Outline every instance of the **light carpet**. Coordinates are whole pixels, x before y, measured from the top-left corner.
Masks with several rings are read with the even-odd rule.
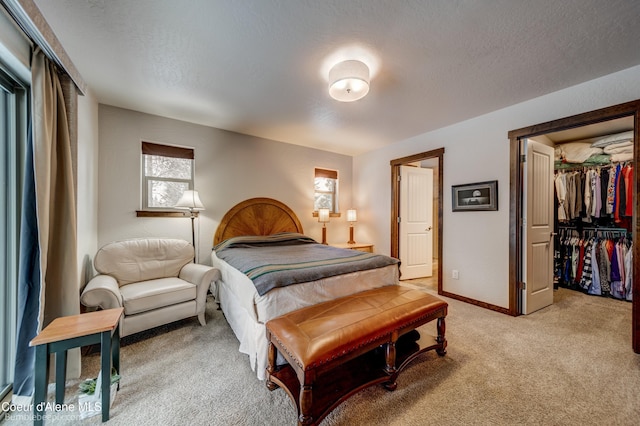
[[[555,292],[555,304],[529,316],[511,317],[448,298],[449,310],[446,325],[447,355],[441,358],[432,352],[421,356],[399,376],[397,391],[389,392],[379,385],[365,389],[340,405],[323,421],[322,425],[545,425],[640,425],[640,357],[631,350],[631,303],[586,295],[562,288]],[[186,320],[123,339],[121,353],[121,387],[115,398],[108,425],[295,425],[297,420],[294,407],[282,388],[271,393],[249,368],[248,357],[238,352],[238,341],[210,295],[207,305],[207,326],[201,327],[196,319]],[[47,425],[101,424],[100,416],[79,420],[77,412],[47,413]],[[83,356],[83,378],[95,377],[99,369],[99,354]],[[3,421],[7,426],[32,424],[28,414],[13,412]],[[68,381],[66,404],[76,404],[77,381]],[[420,327],[422,333],[435,334],[435,323]]]

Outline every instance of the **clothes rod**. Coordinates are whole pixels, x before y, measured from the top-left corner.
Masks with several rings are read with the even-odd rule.
[[[582,227],[579,229],[586,230],[615,231],[620,231],[627,232],[629,231],[625,228],[615,227]],[[559,228],[568,229],[577,229],[578,227],[574,225],[559,225]]]

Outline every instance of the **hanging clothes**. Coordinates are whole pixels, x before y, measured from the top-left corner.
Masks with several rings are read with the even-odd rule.
[[[584,223],[602,226],[612,226],[623,227],[629,230],[631,226],[630,219],[633,213],[633,165],[614,164],[610,166],[596,166],[583,168],[579,170],[557,170],[554,179],[554,187],[557,206],[557,220],[561,223],[570,223],[574,220],[579,220]]]
[[[623,300],[632,300],[632,245],[629,231],[633,212],[633,168],[631,164],[617,163],[609,165],[591,166],[571,169],[557,170],[554,179],[555,200],[557,205],[557,220],[560,225],[554,253],[554,284],[582,291],[592,295],[605,296]]]
[[[625,257],[624,262],[626,274],[625,279],[625,298],[628,302],[632,300],[632,287],[633,255],[632,244],[629,244]]]
[[[592,268],[592,281],[591,286],[587,289],[587,293],[593,295],[601,295],[600,274],[598,263],[596,260],[597,259],[598,245],[597,241],[594,241],[591,248]]]
[[[584,232],[595,236],[581,237],[579,232],[575,229],[565,227],[560,229],[560,239],[555,257],[554,276],[559,286],[580,290],[592,295],[608,296],[624,300],[631,300],[632,272],[632,265],[631,242],[624,229],[610,230],[600,230],[593,228]]]
[[[632,204],[633,196],[633,167],[630,165],[628,165],[623,168],[623,174],[625,183],[626,191],[626,201],[627,199],[626,207],[622,214],[627,217],[632,217],[633,213],[633,202]]]
[[[614,209],[615,197],[615,189],[616,171],[615,167],[608,169],[609,175],[609,180],[607,186],[607,197],[606,214],[613,214]]]
[[[556,176],[555,181],[555,187],[556,195],[558,202],[558,211],[557,215],[559,221],[566,221],[568,218],[568,211],[565,204],[566,198],[566,175],[563,173],[561,173]]]

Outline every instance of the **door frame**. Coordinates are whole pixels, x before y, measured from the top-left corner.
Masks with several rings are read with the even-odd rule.
[[[391,208],[391,246],[390,255],[399,259],[399,236],[400,236],[398,219],[400,215],[400,166],[409,164],[434,158],[438,158],[438,211],[437,215],[438,227],[438,238],[437,247],[438,261],[437,272],[438,294],[442,294],[442,279],[443,263],[442,259],[443,247],[443,157],[445,150],[444,148],[437,149],[401,158],[395,159],[390,161],[391,169],[391,195],[392,199]]]
[[[634,117],[634,158],[632,162],[634,169],[638,171],[640,139],[640,100],[629,102],[523,128],[508,132],[510,147],[510,193],[509,236],[509,313],[515,316],[520,314],[518,309],[521,296],[522,282],[520,278],[522,269],[522,228],[521,224],[523,191],[523,169],[521,161],[522,156],[520,140],[524,138],[537,136],[626,117]],[[635,243],[633,247],[633,261],[632,342],[633,351],[640,354],[640,244]],[[640,199],[636,194],[640,185],[640,173],[634,173],[633,188],[634,199],[633,204],[633,226],[632,233],[636,238],[640,233],[640,224],[637,220],[638,216]]]

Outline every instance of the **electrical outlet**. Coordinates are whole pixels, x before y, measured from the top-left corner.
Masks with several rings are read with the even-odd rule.
[[[459,279],[459,271],[457,270],[452,270],[452,279]]]

